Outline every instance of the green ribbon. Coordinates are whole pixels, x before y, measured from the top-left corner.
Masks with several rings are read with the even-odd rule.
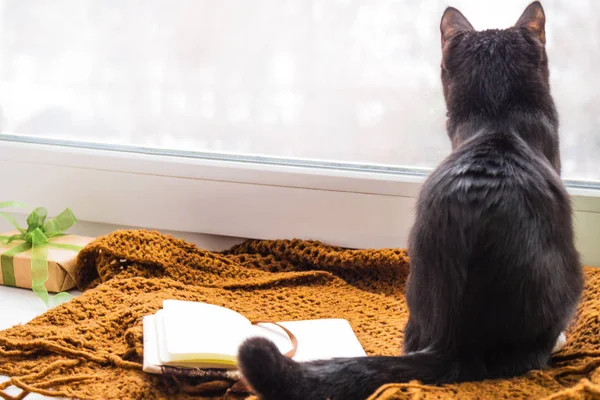
[[[13,261],[16,254],[32,249],[31,260],[32,291],[42,300],[46,306],[50,308],[70,300],[73,296],[63,291],[51,297],[48,293],[45,284],[48,279],[48,247],[70,250],[77,252],[81,250],[82,246],[68,244],[52,243],[51,239],[66,235],[62,233],[78,222],[71,210],[67,208],[55,218],[47,219],[48,212],[44,207],[38,207],[27,218],[27,229],[21,228],[13,217],[3,212],[0,215],[7,219],[20,233],[10,236],[0,236],[0,240],[7,244],[17,241],[23,242],[0,255],[3,281],[5,286],[16,286]],[[23,204],[15,202],[0,202],[0,208],[13,207],[23,207]]]

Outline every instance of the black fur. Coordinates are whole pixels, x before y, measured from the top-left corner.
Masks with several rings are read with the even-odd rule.
[[[558,116],[550,93],[544,29],[545,17],[541,5],[536,1],[528,7],[514,28],[476,32],[459,10],[448,8],[442,18],[442,80],[448,113],[447,130],[454,150],[429,177],[421,190],[409,243],[411,267],[406,296],[410,314],[405,330],[404,356],[343,359],[298,363],[282,356],[273,344],[263,339],[250,339],[239,348],[240,371],[261,399],[365,399],[382,384],[415,380],[432,384],[509,377],[547,366],[556,339],[571,321],[583,288],[583,276],[578,254],[574,246],[570,200],[561,179],[558,134]]]

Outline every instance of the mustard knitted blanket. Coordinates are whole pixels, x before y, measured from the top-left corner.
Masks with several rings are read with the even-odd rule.
[[[368,354],[399,355],[408,312],[403,295],[409,265],[406,253],[401,250],[349,250],[312,241],[248,241],[225,252],[204,251],[189,243],[154,232],[142,231],[119,231],[92,241],[79,255],[77,283],[84,295],[49,311],[26,324],[0,332],[0,374],[11,376],[10,381],[0,385],[0,397],[9,398],[2,390],[11,385],[24,389],[23,396],[30,392],[60,397],[90,399],[244,398],[249,395],[228,390],[235,382],[227,379],[189,379],[150,375],[142,372],[142,317],[160,309],[165,298],[210,302],[236,310],[251,319],[283,320],[339,317],[349,321]],[[521,399],[579,399],[600,398],[600,269],[586,268],[587,284],[577,321],[568,333],[568,345],[555,357],[552,369],[532,372],[522,377],[512,379],[436,387],[421,385],[416,382],[386,385],[372,395],[371,399]]]

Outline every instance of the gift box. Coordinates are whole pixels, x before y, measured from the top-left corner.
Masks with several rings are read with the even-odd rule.
[[[47,270],[48,278],[44,285],[47,291],[55,293],[66,291],[75,287],[74,273],[78,251],[95,238],[75,235],[65,235],[54,238],[46,244],[47,248]],[[9,244],[0,244],[0,268],[2,272],[0,276],[0,285],[11,286],[32,289],[32,256],[34,251],[30,248],[15,254],[14,249],[18,249],[24,242],[15,240]],[[1,237],[7,238],[19,233],[18,230],[0,234]],[[55,244],[74,246],[70,249],[65,246],[56,247]]]
[[[27,228],[20,227],[16,220],[6,212],[0,212],[1,216],[7,219],[17,230],[0,235],[0,285],[19,287],[32,289],[42,300],[48,306],[53,306],[69,300],[73,297],[64,291],[75,288],[74,272],[78,252],[95,238],[66,234],[66,230],[76,223],[76,219],[71,210],[67,209],[54,218],[48,219],[46,208],[38,207],[27,218]],[[22,206],[20,203],[12,202],[0,203],[0,208]],[[51,297],[48,292],[59,293]]]

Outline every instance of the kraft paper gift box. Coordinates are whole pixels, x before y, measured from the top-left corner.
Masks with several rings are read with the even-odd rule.
[[[46,291],[55,293],[66,291],[75,287],[74,272],[76,265],[76,260],[79,250],[95,238],[68,234],[64,236],[53,237],[44,245],[47,250],[48,279],[45,283]],[[32,248],[11,255],[11,250],[16,249],[23,245],[24,241],[15,240],[9,244],[0,243],[0,268],[2,272],[0,276],[0,284],[7,286],[13,286],[32,289]],[[0,236],[8,237],[20,233],[18,231],[0,234]]]
[[[0,283],[7,286],[13,286],[29,288],[50,308],[70,300],[73,296],[64,291],[75,287],[74,277],[77,253],[94,238],[65,234],[66,230],[75,224],[77,220],[71,210],[67,208],[56,217],[48,219],[48,211],[43,207],[38,207],[27,216],[27,228],[21,227],[13,216],[1,211],[0,215],[10,222],[17,230],[6,235],[0,235],[0,271],[1,278]],[[26,207],[22,204],[12,201],[0,202],[0,208],[17,207]],[[50,296],[48,292],[56,292],[56,295]]]

